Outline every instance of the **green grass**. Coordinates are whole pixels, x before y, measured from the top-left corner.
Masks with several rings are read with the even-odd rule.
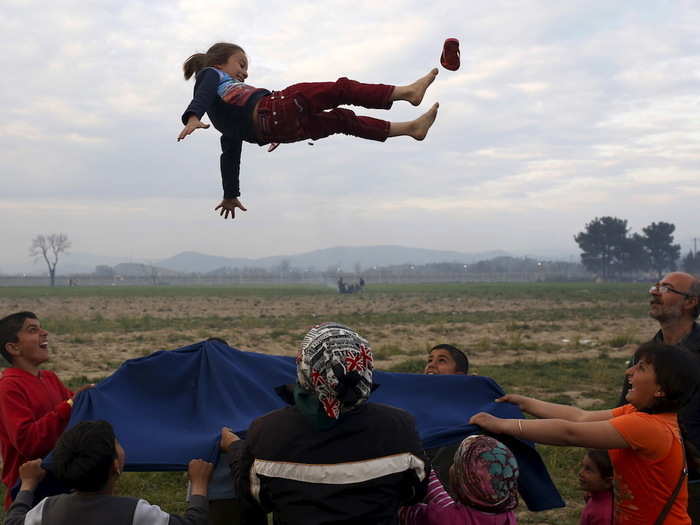
[[[432,295],[443,297],[466,297],[476,299],[542,299],[564,301],[629,301],[636,302],[647,296],[648,284],[632,283],[584,283],[489,283],[369,284],[360,295],[344,296],[348,298],[369,297],[381,295],[422,297]],[[135,297],[258,297],[263,298],[320,295],[338,295],[334,287],[314,284],[252,285],[209,286],[104,286],[68,287],[10,287],[0,288],[0,298],[83,297],[126,298]]]
[[[318,295],[336,295],[335,289],[322,285],[295,284],[281,285],[251,285],[206,286],[101,286],[69,287],[8,287],[0,288],[0,297],[7,298],[41,298],[45,297],[82,298],[92,297],[113,298],[158,297],[259,297],[263,298]]]
[[[372,352],[376,360],[384,360],[389,359],[394,356],[407,354],[416,352],[412,350],[394,345],[380,345],[373,347]],[[421,353],[427,353],[426,351]]]
[[[159,318],[150,315],[134,316],[124,316],[113,319],[108,319],[99,314],[86,319],[79,319],[72,317],[58,317],[42,319],[42,325],[51,332],[60,335],[87,332],[105,332],[128,333],[139,331],[144,332],[169,329],[187,330],[206,329],[218,329],[224,324],[233,329],[271,328],[282,333],[296,332],[299,326],[310,326],[318,323],[318,315],[290,315],[282,317],[261,316],[223,316]],[[419,325],[428,325],[443,324],[448,325],[461,323],[480,324],[503,322],[503,313],[495,310],[473,311],[472,310],[432,313],[401,311],[370,313],[334,314],[335,320],[350,326],[375,326],[404,324]],[[575,320],[605,320],[617,316],[642,317],[646,311],[646,306],[604,304],[587,307],[576,307],[551,309],[547,308],[536,308],[507,312],[511,321],[524,323]]]
[[[614,348],[619,348],[624,346],[628,344],[634,344],[640,342],[637,336],[633,334],[628,333],[624,333],[613,337],[608,340],[607,343],[610,346]]]

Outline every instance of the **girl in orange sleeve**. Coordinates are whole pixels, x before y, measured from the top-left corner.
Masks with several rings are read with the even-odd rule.
[[[688,498],[685,461],[677,415],[694,393],[699,376],[696,358],[686,351],[673,346],[656,343],[647,343],[640,346],[635,355],[637,363],[626,371],[631,387],[626,397],[628,404],[612,410],[587,411],[574,407],[546,402],[519,395],[506,395],[497,401],[517,404],[523,411],[541,419],[503,419],[484,413],[475,414],[469,421],[491,432],[505,434],[546,444],[608,449],[614,472],[615,504],[615,523],[619,525],[647,525],[655,522],[664,511],[666,525],[691,525],[687,510]],[[669,501],[673,502],[668,509],[664,508]]]

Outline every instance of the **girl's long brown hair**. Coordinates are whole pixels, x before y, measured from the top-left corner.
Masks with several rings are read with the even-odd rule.
[[[184,76],[185,80],[189,80],[194,75],[204,68],[216,65],[220,65],[226,63],[230,56],[238,52],[245,52],[242,48],[236,44],[219,42],[213,45],[208,49],[206,53],[196,53],[192,55],[184,62],[183,67]]]

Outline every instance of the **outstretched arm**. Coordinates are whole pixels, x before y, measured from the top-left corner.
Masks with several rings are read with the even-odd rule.
[[[72,404],[67,400],[61,402],[45,414],[37,419],[23,390],[8,388],[2,388],[0,392],[0,417],[3,419],[10,443],[26,458],[40,458],[47,454],[54,446],[57,438],[63,431],[70,418]]]
[[[34,523],[34,521],[25,519],[28,513],[41,516],[44,500],[32,510],[32,505],[34,497],[34,491],[45,476],[46,472],[41,466],[42,459],[37,459],[25,463],[20,466],[19,472],[21,483],[20,490],[14,502],[9,510],[4,523],[8,525],[22,525],[26,523]]]
[[[136,525],[147,524],[192,525],[206,525],[208,521],[208,503],[207,494],[209,481],[213,470],[213,464],[199,459],[192,459],[188,465],[188,476],[190,480],[192,490],[189,499],[189,504],[184,515],[168,514],[157,505],[153,505],[142,499],[139,500],[135,509],[132,523]]]
[[[74,401],[84,390],[94,387],[94,384],[83,385],[73,393],[56,379],[62,396],[65,400],[57,404],[53,409],[38,417],[36,415],[25,390],[10,382],[4,382],[0,388],[0,417],[5,423],[8,438],[12,444],[24,457],[33,459],[45,456],[55,445],[56,441],[69,421]]]
[[[240,160],[242,148],[242,141],[240,137],[230,137],[223,135],[221,137],[221,144],[222,152],[220,161],[220,165],[224,194],[224,198],[215,209],[216,211],[220,210],[220,215],[226,219],[231,213],[231,218],[235,218],[235,209],[237,208],[243,211],[247,210],[238,199],[240,195],[239,177],[240,167]]]
[[[408,506],[401,507],[399,511],[399,518],[401,525],[421,525],[431,523],[430,518],[430,506],[441,509],[454,506],[455,502],[445,489],[434,470],[430,471],[427,493],[424,502]]]
[[[240,440],[229,428],[223,427],[221,436],[220,449],[226,454],[225,460],[229,464],[234,486],[236,488],[241,505],[241,522],[250,525],[264,525],[268,523],[266,511],[263,507],[260,498],[260,494],[254,497],[251,490],[250,479],[250,472],[255,459],[244,441]]]
[[[509,402],[515,404],[524,412],[543,419],[562,419],[567,421],[576,422],[606,421],[613,417],[612,410],[587,411],[576,407],[542,401],[529,397],[516,394],[509,394],[495,400],[498,402]]]
[[[629,446],[621,435],[609,421],[575,422],[558,419],[533,420],[527,419],[504,419],[482,412],[471,417],[469,422],[496,434],[504,434],[545,444],[556,445],[588,447],[601,449],[628,448]]]
[[[198,76],[195,85],[193,98],[181,118],[182,122],[185,126],[178,136],[178,141],[182,140],[188,135],[197,129],[205,129],[210,126],[201,122],[202,117],[214,101],[217,96],[217,91],[219,80],[218,74],[213,69],[208,69],[201,72]]]
[[[40,519],[44,501],[33,507],[34,491],[20,490],[12,504],[8,510],[3,525],[25,525],[25,523],[30,523],[25,519],[32,516],[32,513]]]

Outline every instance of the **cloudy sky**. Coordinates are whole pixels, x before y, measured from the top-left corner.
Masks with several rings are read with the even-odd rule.
[[[337,245],[393,244],[470,252],[500,248],[524,254],[578,252],[571,237],[595,216],[612,215],[627,219],[634,232],[657,220],[672,221],[685,251],[700,234],[698,202],[700,195],[700,4],[692,0],[637,2],[513,0],[461,1],[362,0],[313,2],[251,1],[57,1],[3,0],[2,98],[0,191],[0,267],[32,262],[27,250],[34,234],[64,232],[72,239],[73,251],[137,259],[166,257],[188,249],[217,255],[254,257],[294,253]],[[424,143],[403,137],[376,144],[344,136],[282,146],[272,154],[255,145],[244,144],[241,179],[242,201],[250,211],[225,222],[212,210],[221,197],[218,132],[211,127],[178,144],[179,117],[191,98],[193,83],[182,80],[182,60],[219,40],[242,44],[250,58],[249,84],[276,90],[296,82],[332,80],[342,75],[369,82],[408,83],[438,64],[442,43],[447,36],[461,39],[462,67],[458,72],[442,70],[422,105],[442,104],[437,122]],[[414,118],[424,109],[397,102],[392,110],[365,113],[398,121]]]

